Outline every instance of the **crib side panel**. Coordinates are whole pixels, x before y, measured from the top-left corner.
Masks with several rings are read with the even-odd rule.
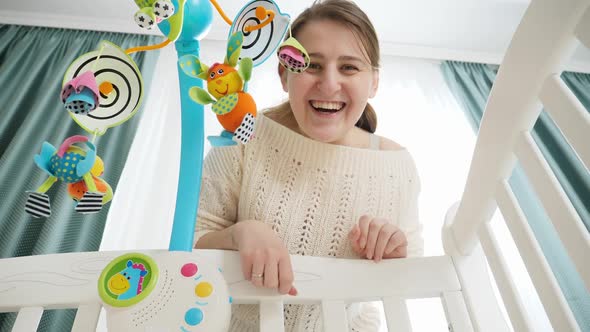
[[[405,299],[433,297],[440,297],[444,294],[461,291],[453,262],[448,256],[385,260],[378,264],[368,260],[291,256],[298,296],[282,296],[274,290],[257,288],[244,278],[240,267],[239,254],[233,251],[209,250],[200,250],[194,255],[205,256],[211,263],[219,266],[229,287],[229,291],[234,303],[254,303],[260,305],[261,327],[264,331],[279,331],[284,322],[283,305],[313,303],[322,305],[326,319],[325,328],[339,331],[346,322],[342,314],[348,303],[370,301],[384,301],[386,305],[388,322],[400,316],[409,328],[407,309],[403,303]],[[16,331],[34,331],[44,310],[49,309],[78,308],[72,331],[86,331],[94,329],[101,307],[97,289],[98,278],[104,267],[115,258],[127,252],[93,252],[21,257],[0,260],[0,312],[22,312],[17,321]],[[149,251],[144,253],[150,255],[161,251]],[[460,308],[452,306],[457,313]]]
[[[508,181],[516,164],[520,163],[533,189],[565,249],[586,289],[590,291],[590,269],[587,263],[587,254],[590,250],[590,236],[580,216],[530,133],[544,108],[587,171],[590,163],[590,149],[587,143],[590,138],[590,114],[560,78],[564,66],[581,42],[589,46],[590,0],[537,0],[531,2],[514,36],[498,72],[482,120],[466,186],[458,208],[447,221],[443,233],[446,253],[458,261],[472,255],[481,242],[487,259],[498,282],[500,294],[509,310],[508,314],[515,328],[529,327],[532,321],[526,316],[516,288],[511,283],[510,274],[489,225],[495,209],[499,207],[522,258],[554,330],[577,331],[579,327],[565,298],[534,237],[528,228],[528,224],[512,194]],[[463,281],[468,279],[459,268],[458,273],[466,298],[485,299],[469,294],[478,290],[469,289]],[[472,314],[477,304],[466,301]],[[486,317],[471,317],[477,323]]]

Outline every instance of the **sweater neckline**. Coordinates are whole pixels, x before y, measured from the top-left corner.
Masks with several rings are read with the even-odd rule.
[[[413,161],[407,149],[391,150],[377,150],[337,145],[315,141],[300,134],[264,116],[258,115],[255,132],[255,138],[252,144],[265,146],[273,154],[281,155],[282,159],[299,166],[328,170],[338,173],[352,174],[358,172],[379,172],[413,166]]]
[[[315,149],[338,150],[349,153],[352,152],[360,152],[358,153],[370,152],[380,154],[407,154],[408,152],[406,148],[394,150],[385,150],[366,148],[353,147],[349,146],[326,143],[317,141],[300,134],[285,126],[273,120],[262,114],[258,114],[258,119],[260,122],[257,121],[260,128],[264,128],[265,126],[272,127],[274,132],[286,138],[289,138],[295,141],[301,142],[302,145]]]

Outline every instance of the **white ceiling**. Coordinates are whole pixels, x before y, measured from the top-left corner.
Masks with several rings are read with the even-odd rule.
[[[531,0],[356,0],[360,7],[366,11],[377,29],[384,54],[495,63],[500,61],[520,20]],[[0,0],[0,23],[49,26],[137,33],[144,33],[133,21],[133,15],[137,8],[132,0],[44,0]],[[294,17],[314,0],[275,0],[282,11]],[[226,38],[229,26],[219,16],[215,14],[213,26],[206,39],[221,40]],[[233,17],[249,0],[218,0],[229,17]],[[573,59],[586,65],[590,65],[590,51],[580,48]]]

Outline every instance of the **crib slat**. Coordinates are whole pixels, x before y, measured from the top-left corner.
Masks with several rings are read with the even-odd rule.
[[[100,303],[94,303],[90,304],[84,304],[79,306],[77,310],[76,316],[72,328],[71,332],[81,332],[92,331],[96,330],[96,328],[100,312],[102,307]]]
[[[443,292],[442,301],[446,316],[450,326],[449,331],[473,331],[474,329],[471,323],[465,302],[462,295],[460,291],[451,291],[447,292]]]
[[[42,307],[26,307],[19,310],[17,317],[12,330],[14,332],[34,332],[36,331],[42,316],[44,308]]]
[[[518,293],[498,244],[493,234],[490,222],[485,222],[479,232],[480,240],[487,259],[497,284],[508,314],[512,323],[514,331],[532,331],[532,325],[526,314]]]
[[[590,170],[590,145],[588,141],[587,133],[590,132],[590,114],[582,104],[558,75],[550,75],[545,82],[540,93],[540,98],[546,110],[554,121],[564,134],[568,141],[575,150],[586,167]]]
[[[590,49],[590,7],[588,7],[584,14],[582,18],[577,25],[575,33],[578,38],[586,47],[586,48]]]
[[[336,332],[349,331],[348,323],[348,319],[346,314],[345,305],[343,301],[330,300],[322,300],[322,311],[324,327],[324,332]]]
[[[260,332],[284,332],[284,320],[283,301],[279,300],[262,300],[260,303]]]
[[[466,255],[456,254],[457,251],[452,242],[447,240],[452,236],[447,225],[455,218],[459,204],[454,204],[448,211],[445,217],[445,226],[442,233],[444,248],[446,253],[452,255],[453,261],[457,275],[461,283],[461,292],[468,309],[473,327],[476,331],[510,331],[509,325],[497,302],[499,300],[493,290],[491,279],[489,277],[489,268],[487,263],[485,254],[480,243],[478,234],[476,233],[478,244],[472,250],[470,255]]]
[[[383,299],[383,303],[387,327],[389,331],[412,331],[408,310],[406,302],[403,298],[395,297],[387,297]]]
[[[539,150],[530,133],[524,132],[516,145],[516,153],[524,168],[530,181],[560,237],[572,260],[583,280],[587,289],[590,289],[590,266],[587,255],[590,251],[590,236],[582,221],[555,177],[552,171]]]
[[[511,233],[528,272],[554,329],[565,331],[579,331],[578,325],[541,250],[507,181],[504,180],[499,187],[496,195],[498,204],[506,222],[507,227]]]

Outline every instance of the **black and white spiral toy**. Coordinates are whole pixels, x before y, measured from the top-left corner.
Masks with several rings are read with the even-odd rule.
[[[280,10],[273,1],[265,0],[255,0],[247,4],[237,15],[230,30],[230,36],[237,31],[242,31],[244,38],[240,58],[248,57],[253,60],[253,65],[256,66],[265,61],[269,56],[274,55],[276,48],[280,45],[287,30],[290,19],[289,15],[281,13]],[[248,32],[244,29],[248,26],[253,26],[262,23],[256,16],[256,8],[261,6],[268,10],[271,10],[276,14],[272,22],[260,29]]]
[[[143,96],[143,82],[140,70],[130,56],[116,45],[103,40],[98,50],[84,54],[75,60],[69,67],[64,76],[64,84],[82,73],[89,71],[93,71],[98,86],[106,82],[111,84],[112,90],[108,95],[100,94],[99,105],[92,113],[81,115],[70,113],[73,119],[88,132],[102,135],[107,129],[121,124],[133,116],[140,106]]]

